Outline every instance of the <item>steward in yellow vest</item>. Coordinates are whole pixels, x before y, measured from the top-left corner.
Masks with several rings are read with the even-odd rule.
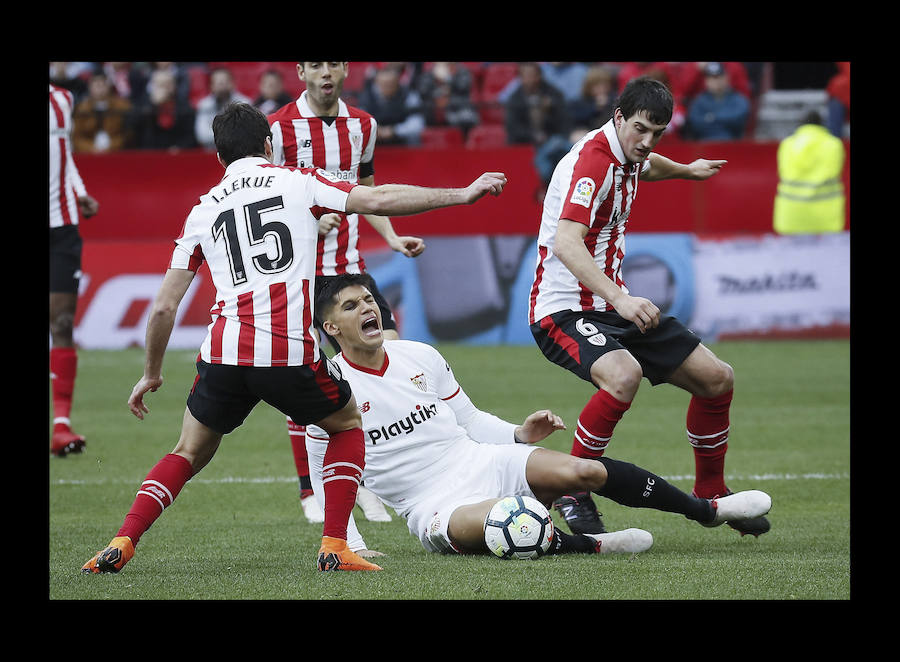
[[[812,234],[844,231],[845,222],[845,195],[842,177],[845,154],[843,142],[824,127],[819,114],[812,111],[798,129],[780,143],[777,153],[777,163],[779,179],[774,205],[773,225],[775,231],[781,234]]]

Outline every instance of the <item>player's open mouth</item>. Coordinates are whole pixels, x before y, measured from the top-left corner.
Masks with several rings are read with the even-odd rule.
[[[361,327],[363,335],[373,337],[379,335],[381,332],[377,318],[374,314],[363,320]]]

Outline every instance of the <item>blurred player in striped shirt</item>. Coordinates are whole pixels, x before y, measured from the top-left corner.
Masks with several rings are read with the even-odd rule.
[[[54,423],[50,452],[59,457],[81,452],[85,444],[84,436],[72,432],[70,417],[78,359],[73,340],[73,329],[81,272],[82,241],[78,229],[80,215],[87,219],[97,213],[99,205],[87,192],[72,155],[71,142],[73,95],[71,91],[49,84],[49,219],[50,251],[50,292],[49,309],[51,344],[49,365],[51,376]]]
[[[273,166],[271,132],[265,116],[249,104],[232,104],[212,121],[218,160],[225,169],[223,180],[203,195],[187,217],[148,319],[144,372],[128,399],[130,410],[140,420],[149,411],[143,396],[162,387],[162,364],[178,309],[201,263],[207,262],[217,292],[211,311],[212,320],[197,359],[197,375],[187,400],[179,442],[149,471],[115,538],[81,568],[87,573],[118,572],[132,557],[140,538],[179,494],[185,483],[212,459],[223,437],[239,426],[261,400],[302,424],[316,423],[330,434],[324,469],[333,478],[325,488],[326,503],[322,542],[317,559],[318,570],[381,570],[347,547],[347,527],[366,460],[361,417],[349,385],[335,364],[320,353],[313,327],[315,260],[319,216],[331,212],[413,214],[454,205],[471,204],[487,194],[500,195],[507,179],[500,173],[486,173],[465,188],[439,189],[397,185],[366,187],[343,181],[321,170]]]
[[[328,171],[343,181],[374,186],[374,150],[376,142],[377,120],[368,113],[345,103],[341,97],[350,62],[299,62],[297,66],[298,77],[307,86],[299,98],[267,116],[273,133],[274,164],[298,167],[315,167]],[[319,221],[320,234],[317,254],[315,291],[319,292],[329,279],[344,273],[366,273],[365,261],[359,250],[359,214],[325,214]],[[310,522],[321,522],[321,509],[314,497],[310,479],[304,427],[289,419],[287,425],[299,479],[300,497],[305,516]],[[418,257],[426,246],[420,237],[398,236],[387,216],[365,214],[365,219],[384,239],[392,249],[409,257]],[[358,491],[358,502],[368,520],[390,521],[390,516],[376,496],[363,487]],[[398,339],[397,325],[388,303],[370,276],[369,286],[381,309],[386,338]],[[340,348],[329,335],[322,333],[336,351]]]

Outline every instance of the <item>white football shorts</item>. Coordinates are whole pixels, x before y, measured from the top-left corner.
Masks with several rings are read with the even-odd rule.
[[[471,441],[463,451],[456,456],[454,465],[445,471],[446,479],[432,485],[430,490],[406,514],[409,531],[419,539],[426,550],[439,553],[458,553],[450,541],[447,530],[450,516],[458,507],[491,499],[514,495],[534,496],[526,478],[526,465],[529,455],[539,447],[522,444],[483,444]]]

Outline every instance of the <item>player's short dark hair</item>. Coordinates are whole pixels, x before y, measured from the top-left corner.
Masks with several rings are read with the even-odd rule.
[[[238,159],[250,156],[265,156],[265,139],[272,135],[266,116],[252,105],[245,103],[231,103],[213,119],[212,126],[215,145],[220,157],[227,165]]]
[[[642,111],[646,111],[650,121],[659,125],[667,125],[671,120],[674,104],[673,95],[666,85],[658,80],[643,76],[629,80],[619,97],[618,106],[626,120]]]
[[[315,315],[320,325],[338,302],[338,295],[344,289],[351,286],[362,286],[372,292],[372,279],[370,275],[365,273],[356,274],[347,273],[327,278],[315,296]]]

